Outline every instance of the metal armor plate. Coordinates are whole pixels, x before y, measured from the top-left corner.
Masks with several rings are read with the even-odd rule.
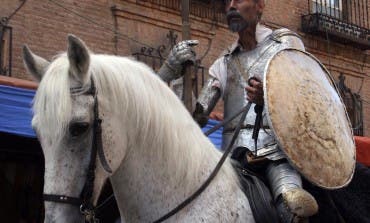
[[[269,124],[275,134],[278,144],[287,156],[291,164],[309,181],[320,187],[330,189],[340,188],[348,184],[352,178],[355,166],[355,145],[349,119],[344,106],[336,91],[335,86],[328,72],[322,64],[312,55],[296,49],[284,49],[273,56],[269,61],[264,72],[264,96]]]

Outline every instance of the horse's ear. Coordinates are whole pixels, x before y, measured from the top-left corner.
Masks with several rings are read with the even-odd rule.
[[[86,84],[89,79],[88,75],[88,71],[90,63],[90,58],[89,51],[84,42],[75,36],[70,34],[69,36],[68,34],[68,49],[67,53],[70,64],[70,72],[76,79],[78,81],[83,85]]]
[[[25,66],[27,70],[36,80],[40,82],[46,70],[46,69],[50,63],[50,62],[41,57],[38,56],[32,53],[32,51],[27,47],[29,46],[25,45],[23,46],[22,55]]]

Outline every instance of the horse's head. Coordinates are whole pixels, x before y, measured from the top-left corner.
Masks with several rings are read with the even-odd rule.
[[[68,203],[60,203],[64,200],[74,201],[70,198],[80,198],[87,179],[87,174],[92,156],[94,160],[98,160],[92,155],[92,147],[100,133],[96,132],[96,126],[100,117],[96,117],[98,105],[97,94],[90,69],[91,55],[83,42],[74,36],[69,36],[67,54],[59,55],[54,61],[50,62],[34,54],[25,46],[23,50],[23,57],[26,68],[40,83],[34,102],[34,115],[32,123],[42,147],[45,159],[45,175],[44,194],[61,195],[57,197],[50,196],[45,203],[45,222],[82,222],[82,216],[79,212],[79,201]],[[101,162],[96,162],[96,169],[92,168],[95,173],[95,178],[92,201],[96,202],[98,194],[105,180],[109,175],[102,167]],[[114,171],[118,166],[120,162],[115,162],[110,151],[106,149],[106,155],[110,166]],[[112,132],[108,121],[104,124],[105,135],[107,130]],[[108,143],[115,144],[115,142],[103,140],[103,146]],[[100,112],[100,116],[104,116],[104,110]],[[113,156],[119,157],[123,156],[117,153]],[[51,201],[56,199],[57,202]]]
[[[91,54],[82,41],[73,36],[68,36],[68,53],[60,55],[50,62],[35,55],[25,46],[23,53],[24,61],[28,70],[40,83],[34,101],[34,115],[32,123],[41,143],[45,159],[45,173],[44,194],[62,196],[45,196],[45,222],[82,222],[82,216],[79,212],[79,205],[60,202],[80,197],[86,182],[89,182],[88,171],[91,163],[96,163],[94,187],[92,202],[94,203],[106,178],[110,177],[120,211],[129,221],[152,221],[167,210],[163,210],[176,205],[183,200],[185,195],[190,194],[204,177],[216,163],[221,154],[217,152],[176,96],[153,72],[148,66],[128,58],[114,56]],[[100,141],[105,155],[94,157],[94,147],[99,155]],[[112,171],[111,175],[104,166],[104,159]],[[230,176],[234,176],[230,164],[227,169]],[[100,135],[99,131],[99,119],[102,119]],[[75,203],[80,204],[77,198]]]

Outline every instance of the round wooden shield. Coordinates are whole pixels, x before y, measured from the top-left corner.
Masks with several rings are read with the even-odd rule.
[[[281,148],[287,156],[291,164],[309,181],[320,187],[330,189],[340,188],[348,184],[352,178],[355,166],[355,146],[352,131],[346,111],[341,99],[338,95],[330,75],[323,65],[313,56],[309,53],[294,49],[286,49],[279,52],[271,58],[265,69],[264,82],[264,92],[265,104],[269,123]]]

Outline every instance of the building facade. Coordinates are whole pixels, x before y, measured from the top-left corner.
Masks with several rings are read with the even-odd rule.
[[[128,56],[132,55],[156,69],[160,66],[172,45],[181,39],[182,24],[180,7],[182,0],[66,0],[62,1],[52,0],[4,0],[0,10],[1,26],[1,43],[0,74],[22,79],[30,79],[24,68],[21,56],[21,49],[23,44],[27,44],[35,53],[49,59],[57,53],[66,50],[66,40],[67,34],[71,33],[83,39],[93,52]],[[263,17],[263,23],[274,29],[284,27],[291,29],[301,35],[307,50],[321,60],[338,82],[342,79],[341,88],[353,126],[355,134],[360,135],[370,136],[370,55],[369,19],[370,5],[369,0],[282,0],[276,1],[268,0]],[[228,31],[224,17],[224,0],[192,0],[190,9],[191,31],[191,38],[200,40],[200,44],[195,48],[201,65],[195,76],[201,78],[202,74],[207,74],[207,69],[225,48],[236,40],[236,36]],[[221,111],[223,106],[219,105],[217,109]]]

